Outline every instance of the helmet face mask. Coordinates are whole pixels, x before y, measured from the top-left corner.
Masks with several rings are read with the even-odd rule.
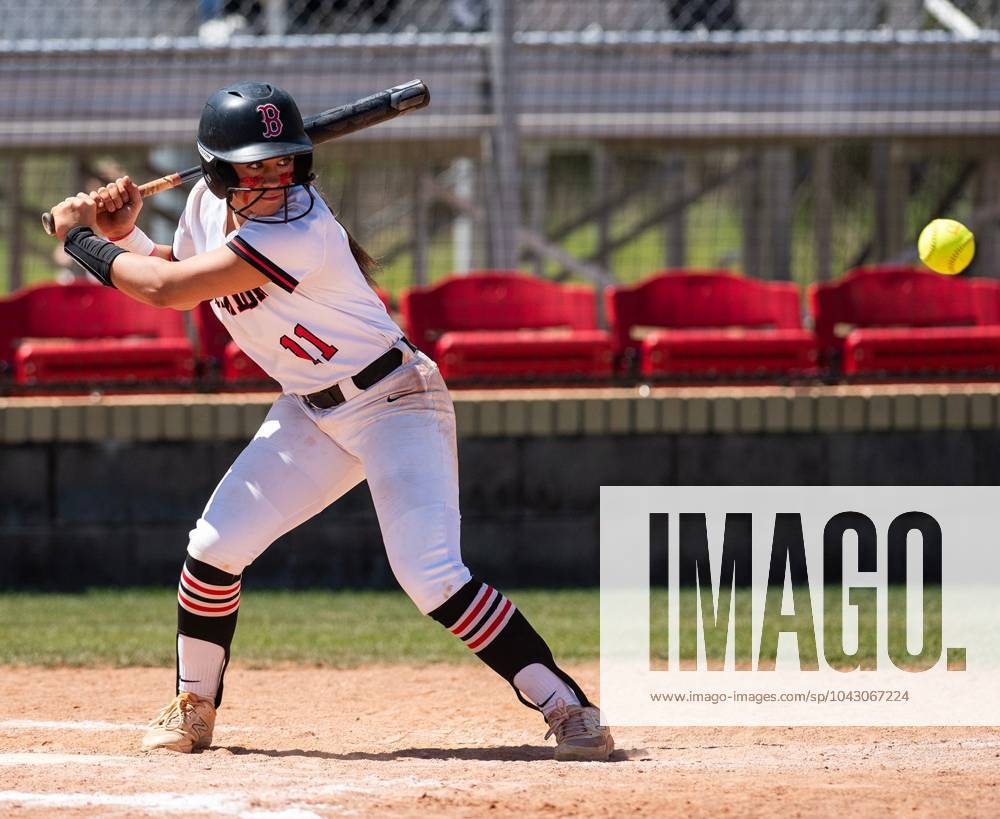
[[[295,221],[302,218],[310,213],[315,203],[315,195],[310,183],[314,177],[310,170],[312,156],[308,154],[295,156],[293,160],[293,172],[289,174],[282,174],[282,183],[287,179],[287,183],[273,186],[243,185],[234,167],[230,163],[220,162],[219,167],[227,182],[235,182],[225,188],[225,197],[229,208],[237,215],[249,221],[264,223],[285,223]],[[280,191],[284,194],[282,203],[274,213],[265,216],[253,214],[254,206],[265,196],[272,191]],[[304,189],[309,198],[308,206],[293,215],[290,215],[289,200],[289,192],[300,186]],[[257,194],[239,208],[234,205],[233,199],[235,194]]]
[[[212,95],[206,104],[200,119],[197,146],[202,162],[202,172],[210,191],[218,198],[224,198],[233,212],[248,220],[270,223],[285,223],[302,218],[312,210],[315,200],[312,188],[312,142],[306,134],[300,113],[292,97],[277,86],[254,82],[241,82],[224,88]],[[267,188],[243,186],[232,164],[246,164],[290,155],[294,158],[291,184]],[[284,195],[283,216],[254,216],[250,210],[265,195],[272,190],[282,190]],[[301,185],[309,195],[309,203],[302,213],[289,216],[289,190]],[[238,209],[233,207],[232,200],[234,193],[257,192],[258,196]]]

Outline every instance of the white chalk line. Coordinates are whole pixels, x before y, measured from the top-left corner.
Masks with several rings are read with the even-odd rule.
[[[300,808],[291,808],[273,811],[251,809],[246,798],[233,794],[185,794],[173,792],[156,792],[122,795],[98,793],[38,793],[11,791],[0,791],[0,804],[13,804],[21,807],[62,808],[121,808],[158,813],[205,814],[245,817],[271,817],[285,819],[321,819],[317,813]]]
[[[99,721],[67,721],[45,720],[26,720],[0,720],[0,729],[19,730],[76,730],[80,731],[91,730],[139,730],[148,726],[140,724],[107,722]]]
[[[962,747],[975,748],[995,748],[1000,747],[1000,739],[995,740],[967,739],[965,740],[960,740],[958,744]]]
[[[24,752],[22,753],[0,753],[0,766],[48,765],[79,764],[105,764],[109,763],[126,764],[135,764],[137,757],[131,756],[120,756],[93,754],[69,754],[42,752]]]
[[[79,731],[116,730],[135,731],[146,730],[149,726],[145,724],[96,721],[21,720],[0,721],[0,730],[56,730]],[[249,726],[219,725],[216,730],[221,732],[232,731],[246,731],[257,730]]]
[[[92,807],[119,808],[157,813],[207,814],[246,817],[250,819],[321,819],[304,803],[303,798],[323,799],[348,794],[383,795],[387,792],[398,793],[401,786],[417,789],[444,787],[444,781],[423,779],[411,776],[384,779],[368,776],[359,784],[331,784],[295,789],[296,800],[288,800],[284,791],[271,791],[247,793],[226,792],[200,793],[152,792],[132,794],[84,793],[47,793],[12,791],[0,791],[0,803],[19,807],[60,808],[83,808]],[[62,764],[67,761],[82,762],[85,755],[76,756],[61,754],[22,754],[5,756],[49,757],[48,764]],[[250,799],[257,803],[264,799],[277,802],[287,801],[287,806],[276,809],[250,808]],[[134,758],[90,755],[93,762],[120,761],[134,762]],[[324,803],[320,806],[311,805],[319,809],[353,813],[337,804]]]

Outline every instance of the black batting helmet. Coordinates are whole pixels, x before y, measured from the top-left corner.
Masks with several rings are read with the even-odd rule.
[[[287,199],[287,189],[295,185],[309,186],[312,179],[312,143],[305,131],[302,118],[295,101],[286,91],[272,84],[242,81],[221,89],[211,96],[204,107],[199,124],[197,147],[202,160],[202,171],[211,192],[219,198],[228,198],[234,190],[241,190],[239,179],[231,163],[249,163],[289,155],[294,156],[292,186],[285,186]]]

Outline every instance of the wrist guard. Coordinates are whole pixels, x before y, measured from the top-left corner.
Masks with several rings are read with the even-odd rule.
[[[114,287],[111,277],[111,265],[115,258],[126,251],[110,242],[96,236],[91,228],[83,226],[76,226],[67,232],[64,244],[65,252],[96,278],[105,286]]]
[[[132,252],[146,256],[152,255],[156,247],[155,243],[138,227],[134,227],[129,233],[117,238],[108,237],[108,240],[112,242],[122,249],[128,252]]]

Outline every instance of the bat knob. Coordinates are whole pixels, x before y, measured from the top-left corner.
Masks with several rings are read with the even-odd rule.
[[[55,226],[53,217],[51,213],[47,211],[41,215],[41,220],[43,228],[48,235],[55,235]]]
[[[423,107],[429,104],[430,98],[429,91],[426,85],[420,79],[415,79],[407,83],[391,88],[390,104],[396,111],[404,111],[416,107]]]

